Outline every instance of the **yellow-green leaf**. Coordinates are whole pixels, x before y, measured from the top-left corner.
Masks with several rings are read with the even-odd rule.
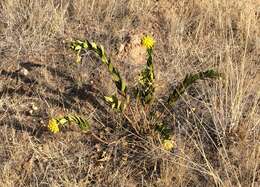
[[[104,96],[105,100],[108,102],[112,103],[113,102],[113,98],[109,96]]]

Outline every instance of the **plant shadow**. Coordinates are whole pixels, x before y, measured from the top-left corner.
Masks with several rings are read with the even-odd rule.
[[[43,126],[38,126],[38,125],[35,127],[34,128],[30,126],[24,124],[16,118],[14,117],[10,120],[5,120],[0,122],[0,126],[7,126],[8,128],[12,128],[16,130],[18,132],[26,132],[31,136],[35,137],[36,138],[42,138],[43,136],[44,135],[49,133],[47,129]]]
[[[51,67],[46,65],[38,64],[28,61],[24,62],[19,62],[20,67],[24,68],[29,71],[32,71],[38,68],[45,68],[52,76],[57,77],[68,84],[65,87],[64,91],[60,91],[58,87],[56,88],[49,85],[45,82],[42,82],[34,78],[30,77],[31,73],[27,75],[22,74],[20,70],[12,71],[0,70],[0,78],[9,79],[14,81],[15,85],[11,84],[5,84],[0,91],[0,98],[4,98],[6,96],[11,97],[18,96],[20,97],[25,96],[31,98],[40,98],[40,100],[45,102],[52,106],[54,106],[71,111],[75,111],[76,113],[80,113],[80,107],[77,106],[78,102],[87,102],[95,108],[97,112],[106,116],[109,116],[105,106],[99,100],[100,91],[96,89],[90,84],[84,84],[78,87],[76,80],[65,71]],[[28,126],[24,125],[18,120],[14,119],[9,121],[13,121],[5,124],[9,124],[8,126],[13,128],[19,131],[26,131],[33,136],[40,137],[47,128],[42,126],[37,129],[32,128]],[[43,94],[38,92],[39,89],[44,90]],[[104,119],[104,124],[108,119]]]

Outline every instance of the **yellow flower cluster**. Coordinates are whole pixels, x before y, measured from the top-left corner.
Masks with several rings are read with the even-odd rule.
[[[163,145],[162,143],[164,149],[168,151],[170,151],[174,148],[174,144],[173,144],[172,140],[167,140],[167,139],[163,141]]]
[[[155,41],[151,36],[145,36],[141,39],[141,43],[145,48],[150,49],[154,47]]]
[[[56,133],[60,131],[58,130],[60,130],[58,125],[59,125],[58,121],[57,120],[53,118],[54,119],[49,120],[48,128],[52,133]]]

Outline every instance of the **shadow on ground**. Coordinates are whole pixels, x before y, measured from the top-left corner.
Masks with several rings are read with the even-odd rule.
[[[83,84],[80,86],[77,85],[76,80],[65,71],[58,69],[53,68],[49,66],[40,64],[36,64],[32,62],[26,61],[19,64],[21,68],[15,71],[0,70],[0,79],[4,79],[6,83],[0,91],[0,96],[3,100],[7,97],[12,99],[14,97],[33,99],[37,98],[42,102],[48,103],[48,105],[55,106],[61,108],[61,110],[73,111],[80,114],[80,109],[77,104],[80,102],[82,103],[86,102],[93,106],[93,108],[97,109],[96,112],[102,114],[102,116],[109,116],[105,106],[103,106],[96,95],[101,95],[100,91],[96,89],[90,84]],[[37,128],[28,127],[28,123],[24,124],[20,121],[15,116],[17,112],[13,112],[13,114],[8,115],[9,117],[1,122],[2,125],[6,125],[19,131],[26,131],[30,134],[37,137],[41,137],[42,135],[47,129],[41,125],[37,125]],[[66,85],[61,85],[65,88],[63,92],[60,91],[59,86],[57,81],[57,88],[53,88],[53,87],[44,82],[43,83],[36,79],[31,77],[34,70],[41,68],[46,68],[49,73],[53,76],[56,77],[66,83]],[[39,119],[47,120],[46,117],[48,115],[46,111],[36,117]],[[21,69],[24,68],[31,73],[27,75],[22,74]],[[4,112],[9,114],[8,106]],[[28,118],[29,114],[24,112],[23,114]],[[30,120],[29,124],[34,124],[36,123]],[[31,116],[32,120],[36,116]],[[106,123],[107,119],[104,119],[104,123]],[[45,91],[38,91],[43,90]]]

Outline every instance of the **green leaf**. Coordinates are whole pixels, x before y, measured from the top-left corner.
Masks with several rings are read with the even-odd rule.
[[[76,61],[76,63],[81,63],[81,58],[80,54],[77,54]]]
[[[83,44],[83,48],[86,49],[88,48],[88,45],[85,41]]]
[[[124,92],[125,92],[126,88],[126,86],[125,81],[122,81],[121,84],[121,91]]]
[[[76,45],[78,46],[74,46],[76,47],[74,48],[76,51],[81,50],[82,47],[80,45]]]
[[[117,76],[119,75],[113,74],[112,74],[112,80],[116,82],[120,80],[121,79]]]
[[[105,100],[108,102],[112,103],[113,102],[113,98],[109,96],[104,96]]]
[[[68,122],[68,120],[64,118],[62,118],[57,121],[63,126]]]
[[[76,123],[79,127],[80,129],[85,131],[90,129],[90,125],[87,120],[79,116],[75,115],[70,115],[72,116],[68,116],[69,121],[72,122]]]
[[[113,72],[113,68],[114,68],[112,64],[113,63],[109,63],[108,67],[109,71],[109,72]]]
[[[97,49],[97,44],[94,42],[91,43],[92,48]]]

